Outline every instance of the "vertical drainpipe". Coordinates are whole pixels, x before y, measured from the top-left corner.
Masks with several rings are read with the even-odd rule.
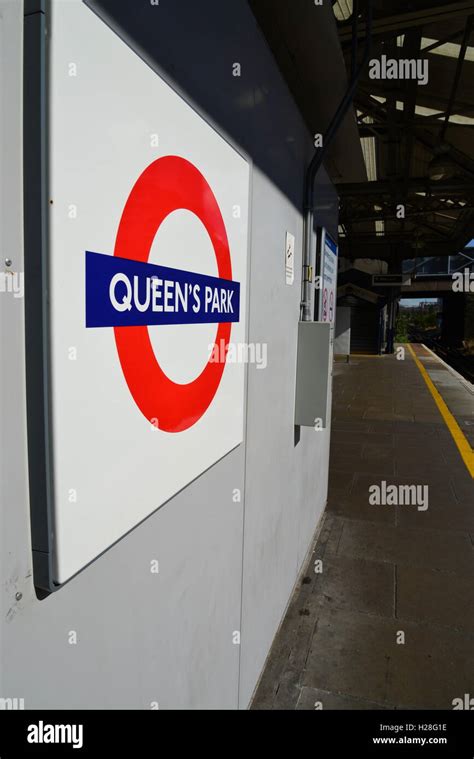
[[[369,58],[371,45],[372,15],[372,0],[367,0],[366,29],[364,56],[357,70],[352,69],[351,78],[347,90],[333,118],[323,139],[323,147],[316,150],[306,172],[304,191],[304,237],[302,298],[301,307],[301,321],[312,321],[311,304],[311,283],[307,276],[311,262],[311,242],[313,223],[314,199],[314,184],[317,173],[321,167],[329,147],[352,102],[356,87],[361,74]],[[355,62],[355,54],[357,42],[357,19],[354,19],[353,28],[353,48],[352,61]],[[353,12],[357,13],[357,2]]]

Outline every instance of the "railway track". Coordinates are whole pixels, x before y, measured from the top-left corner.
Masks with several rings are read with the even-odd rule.
[[[465,354],[459,349],[441,343],[438,336],[430,336],[418,330],[410,330],[409,337],[410,341],[423,343],[467,380],[474,384],[474,356]]]

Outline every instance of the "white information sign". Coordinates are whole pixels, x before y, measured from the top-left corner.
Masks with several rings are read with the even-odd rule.
[[[338,247],[323,228],[321,240],[321,275],[320,306],[319,321],[335,323],[337,292],[338,251]]]

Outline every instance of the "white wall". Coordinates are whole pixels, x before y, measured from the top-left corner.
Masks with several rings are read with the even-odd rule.
[[[350,339],[351,317],[351,308],[346,306],[338,306],[336,310],[335,338],[334,343],[334,355],[350,355]]]

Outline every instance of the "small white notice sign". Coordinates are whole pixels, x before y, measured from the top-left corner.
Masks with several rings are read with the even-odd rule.
[[[294,282],[294,265],[295,243],[295,237],[290,233],[286,231],[285,258],[285,262],[286,284],[291,286]]]

